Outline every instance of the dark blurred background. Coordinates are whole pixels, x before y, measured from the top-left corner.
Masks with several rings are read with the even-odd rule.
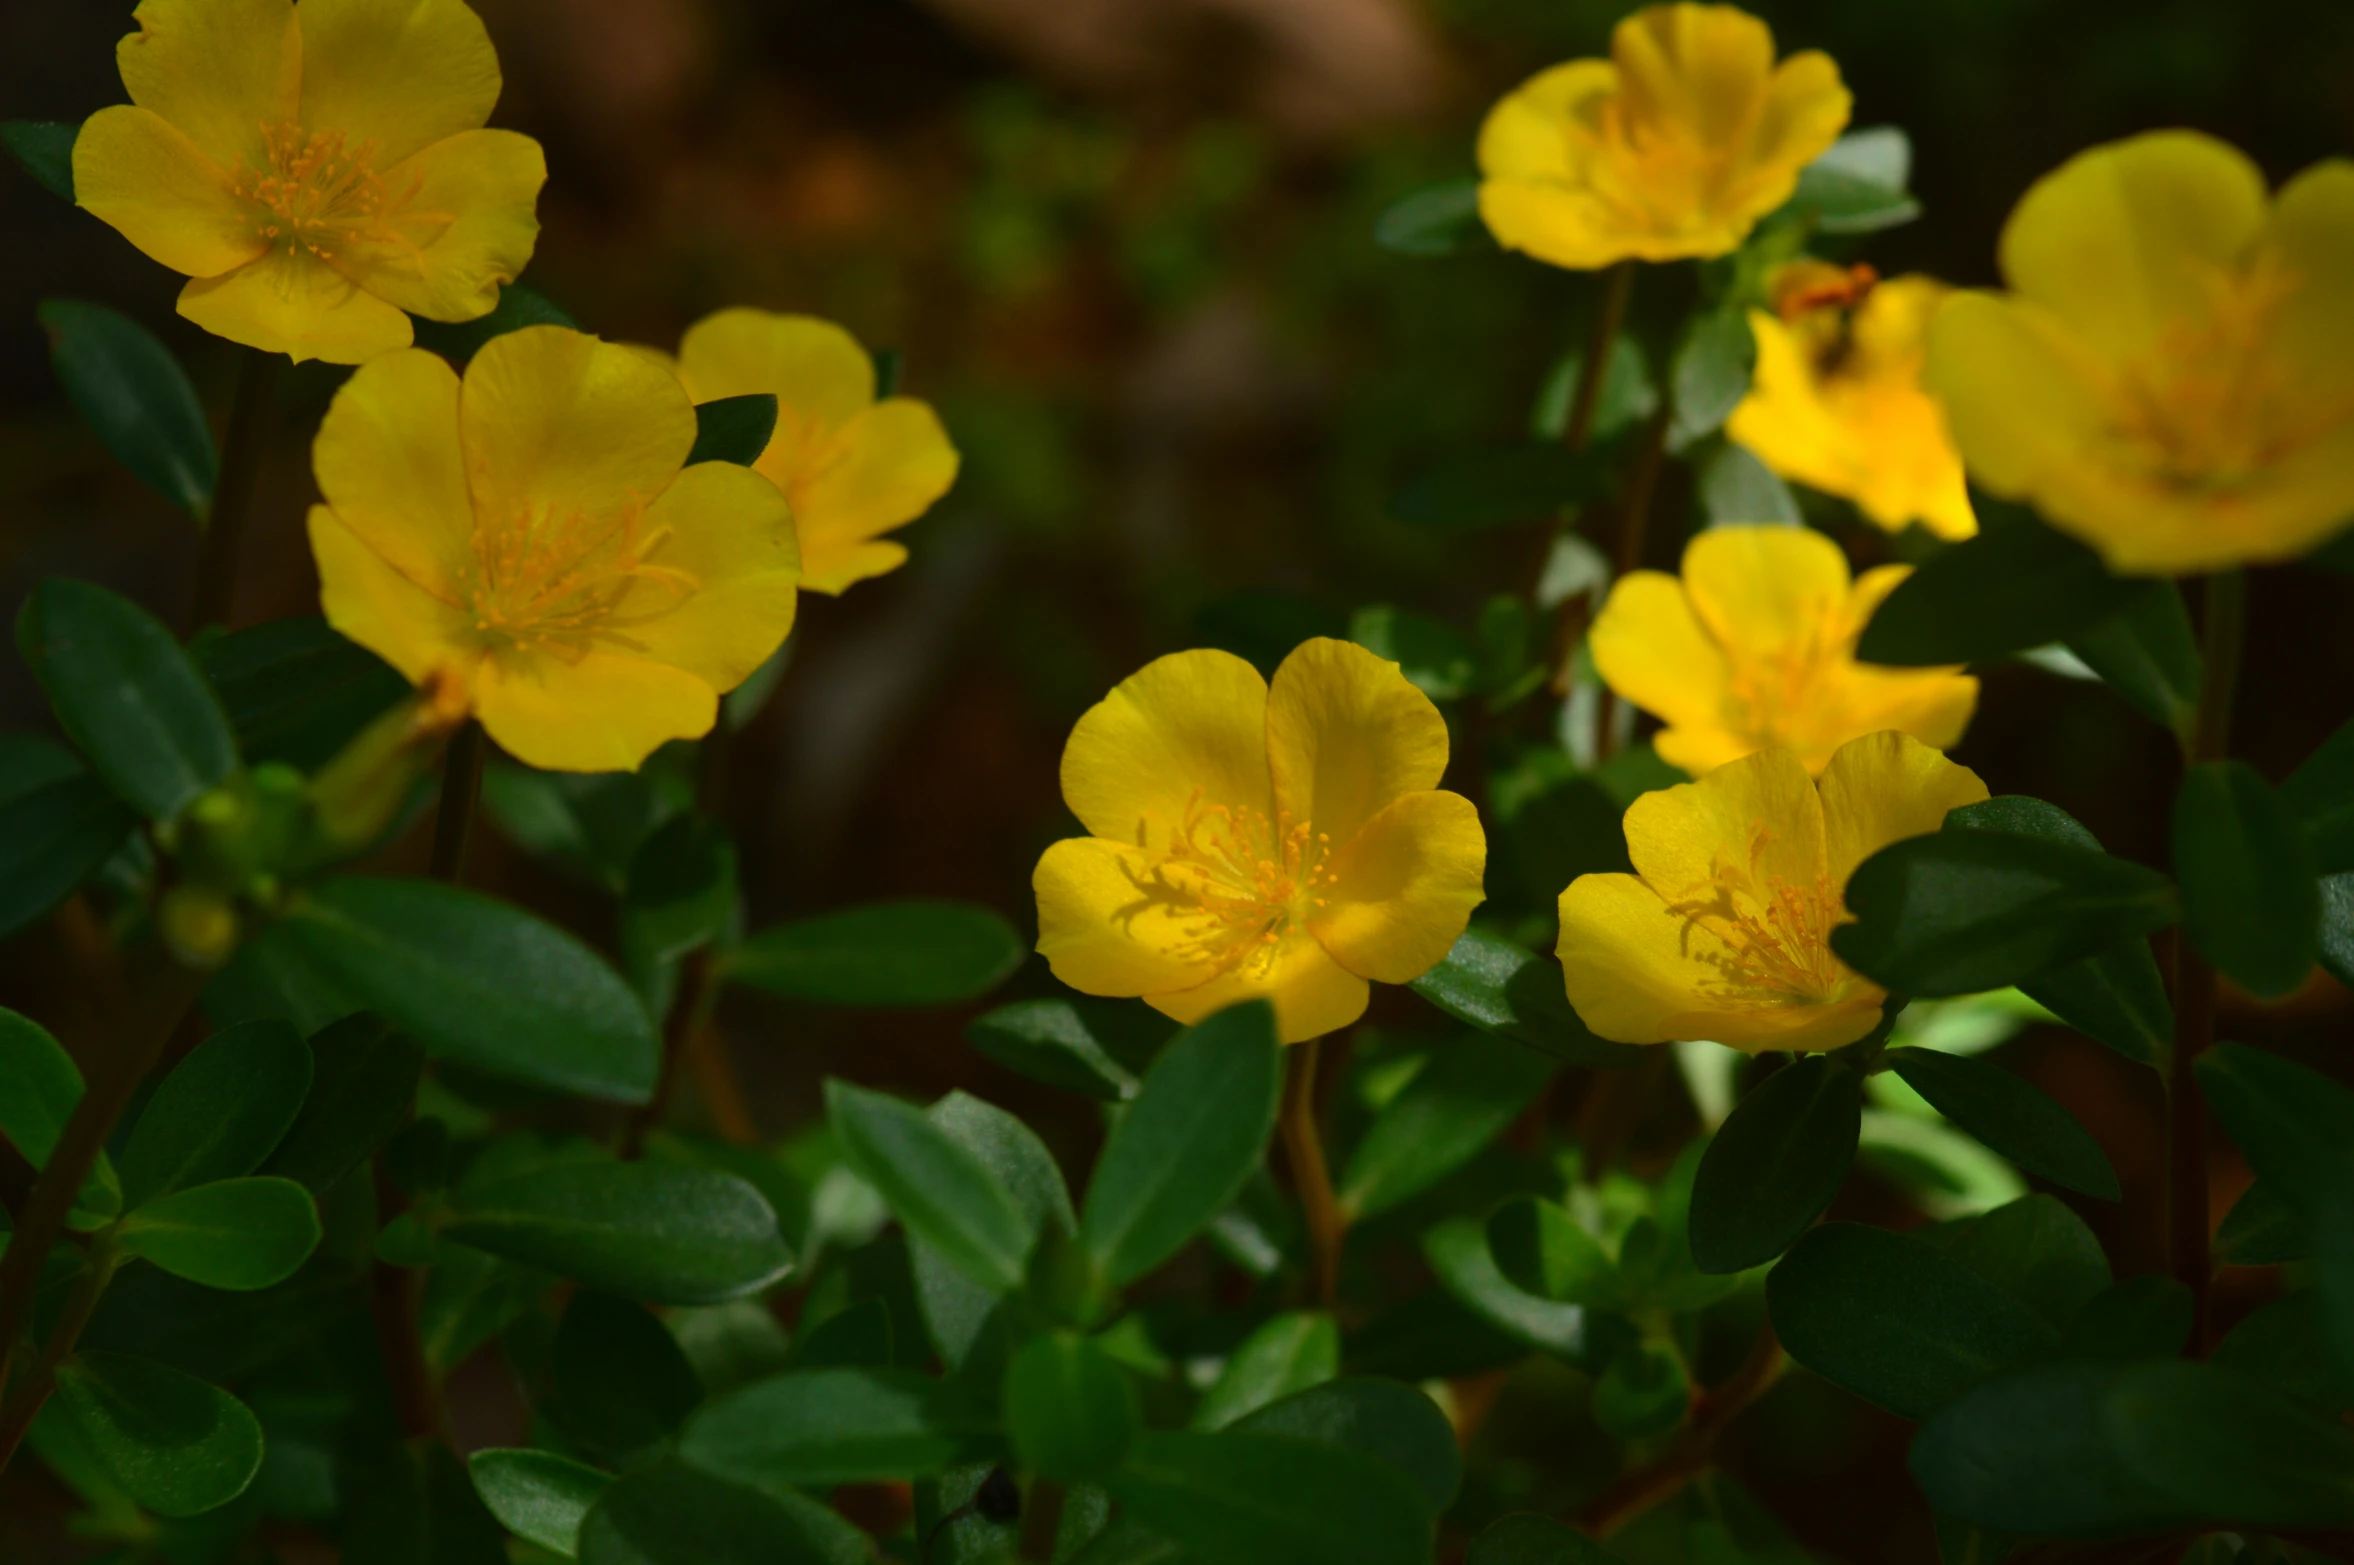
[[[530,281],[600,335],[670,345],[699,314],[737,302],[821,314],[906,357],[905,389],[938,405],[965,459],[956,491],[908,534],[909,567],[805,607],[784,686],[734,751],[731,805],[756,922],[890,894],[969,896],[1029,922],[1029,868],[1067,823],[1054,783],[1060,743],[1080,711],[1151,655],[1210,642],[1269,659],[1369,603],[1398,603],[1466,625],[1488,595],[1524,584],[1534,533],[1442,537],[1389,518],[1385,495],[1432,456],[1525,435],[1537,386],[1584,330],[1587,280],[1495,253],[1422,261],[1377,249],[1370,231],[1386,203],[1425,182],[1469,171],[1478,117],[1500,92],[1556,59],[1603,52],[1622,0],[475,0],[499,46],[508,84],[494,121],[540,138],[552,169]],[[2275,180],[2354,145],[2354,4],[2319,0],[1761,0],[1782,47],[1829,50],[1856,94],[1855,123],[1909,130],[1924,217],[1864,250],[1877,267],[1987,283],[2001,219],[2029,181],[2086,145],[2155,126],[2195,125],[2245,147]],[[177,617],[194,549],[185,520],[109,462],[51,376],[34,306],[59,294],[127,308],[182,353],[210,407],[226,410],[230,352],[172,314],[179,280],[12,168],[0,170],[0,610],[46,572],[102,579]],[[2123,853],[2162,863],[2172,744],[2101,689],[2018,665],[1994,671],[1960,756],[1995,789],[2054,799]],[[1092,1145],[1093,1113],[995,1069],[959,1041],[963,1015],[837,1018],[732,1001],[724,1020],[767,1130],[803,1123],[831,1071],[927,1094],[961,1084],[1029,1115],[1075,1161]],[[1920,1517],[1855,1489],[1901,1490],[1899,1427],[1803,1381],[1738,1459],[1801,1539],[1845,1559],[1922,1558]],[[2259,572],[2238,747],[2277,779],[2354,709],[2354,653],[2343,581],[2290,569]],[[131,0],[7,0],[0,7],[0,118],[75,119],[122,97],[112,61]],[[316,612],[316,584],[301,533],[309,435],[342,373],[313,364],[288,379],[240,596],[240,623]],[[2079,1039],[2037,1032],[2017,1056],[2104,1139],[2140,1213],[2155,1212],[2154,1083]],[[2346,995],[2324,980],[2267,1014],[2227,1001],[2226,1032],[2276,1043],[2346,1075]],[[606,938],[608,905],[487,833],[473,878]],[[2157,1230],[2091,1209],[2122,1275],[2155,1264]],[[0,726],[43,723],[34,686],[14,657],[0,660]],[[1639,290],[1637,320],[1663,330],[1690,282],[1662,273]],[[1651,562],[1673,565],[1689,494],[1671,484]],[[39,935],[0,956],[0,981],[38,990]],[[1667,1108],[1637,1150],[1670,1150],[1688,1124]],[[1052,988],[1035,962],[1012,992]],[[2219,1207],[2246,1177],[2222,1164]]]

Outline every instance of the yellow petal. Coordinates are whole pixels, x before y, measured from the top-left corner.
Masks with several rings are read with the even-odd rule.
[[[2268,364],[2284,381],[2283,390],[2305,405],[2300,411],[2308,418],[2325,410],[2336,410],[2340,427],[2354,415],[2354,162],[2334,158],[2307,169],[2282,188],[2270,214],[2263,243],[2296,285],[2279,304],[2264,346]]]
[[[1845,476],[1852,463],[1851,439],[1822,396],[1807,352],[1787,325],[1769,311],[1751,310],[1748,315],[1757,355],[1750,388],[1727,422],[1726,434],[1781,477],[1833,493],[1845,493]]]
[[[1715,723],[1696,722],[1687,726],[1671,726],[1661,729],[1653,738],[1655,752],[1662,760],[1693,777],[1702,776],[1725,764],[1755,752],[1759,745],[1749,735]]]
[[[529,765],[548,770],[594,772],[635,770],[653,750],[669,740],[698,738],[709,732],[717,713],[717,695],[710,684],[682,670],[635,658],[592,652],[574,661],[513,649],[490,653],[476,672],[476,708],[486,733],[511,755]]]
[[[313,444],[313,474],[338,520],[412,583],[450,602],[461,601],[474,569],[474,521],[459,436],[460,380],[444,360],[424,350],[408,349],[378,357],[355,372],[336,393]]]
[[[464,379],[461,426],[477,512],[487,520],[552,514],[615,522],[631,508],[652,502],[676,477],[697,436],[696,416],[680,383],[637,354],[563,327],[530,327],[496,337],[473,356]]]
[[[871,571],[872,556],[860,558],[860,544],[918,517],[953,485],[960,460],[935,412],[920,401],[896,397],[852,415],[839,430],[840,456],[814,473],[800,475],[782,487],[793,502],[812,581],[818,590],[837,592]],[[761,469],[776,477],[765,457]]]
[[[1096,838],[1074,838],[1053,843],[1039,861],[1033,879],[1040,920],[1039,948],[1058,980],[1088,995],[1132,997],[1198,987],[1215,968],[1192,949],[1199,943],[1190,931],[1199,920],[1199,907],[1154,872],[1159,855]]]
[[[1478,190],[1481,219],[1501,247],[1522,252],[1551,265],[1576,270],[1597,270],[1625,258],[1666,259],[1671,257],[1650,254],[1657,247],[1649,233],[1628,227],[1622,217],[1585,189],[1508,180],[1488,180]]]
[[[1686,548],[1682,569],[1684,586],[1701,623],[1736,667],[1780,650],[1819,641],[1827,628],[1842,627],[1851,583],[1846,559],[1834,541],[1805,527],[1767,525],[1715,527],[1696,536]]]
[[[1275,1008],[1279,1041],[1287,1045],[1333,1033],[1354,1024],[1365,1013],[1371,989],[1365,980],[1343,969],[1314,939],[1300,938],[1286,942],[1267,965],[1237,967],[1193,989],[1144,995],[1148,1005],[1190,1026],[1231,1005],[1254,999],[1272,1000]]]
[[[679,372],[697,402],[746,394],[772,393],[801,419],[836,426],[874,403],[875,373],[872,359],[847,330],[819,318],[739,307],[719,311],[690,326],[680,343]]]
[[[798,561],[791,513],[775,487],[747,468],[726,462],[703,462],[686,468],[644,515],[642,536],[663,539],[647,556],[659,571],[681,573],[689,586],[683,599],[670,577],[638,580],[616,606],[617,634],[645,657],[687,670],[722,692],[733,689],[772,655],[790,631],[795,611]]]
[[[354,143],[374,143],[374,165],[381,170],[440,140],[484,125],[499,95],[502,77],[495,52],[481,20],[461,0],[301,0],[298,16],[302,47],[301,120],[308,129],[341,131]]]
[[[1092,834],[1116,842],[1164,850],[1178,834],[1190,810],[1205,806],[1275,815],[1268,766],[1268,690],[1252,665],[1228,652],[1197,650],[1163,656],[1122,682],[1076,723],[1060,763],[1064,800]]]
[[[1448,751],[1446,723],[1428,697],[1406,680],[1398,665],[1350,642],[1320,637],[1302,644],[1286,658],[1273,679],[1266,710],[1266,742],[1277,805],[1294,822],[1309,822],[1336,846],[1347,844],[1374,816],[1405,795],[1436,788],[1445,773]]]
[[[1704,143],[1722,145],[1750,130],[1773,68],[1774,42],[1767,24],[1731,6],[1678,3],[1647,7],[1619,22],[1612,36],[1612,57],[1619,70],[1620,93],[1630,115],[1639,119],[1676,124]]]
[[[805,579],[802,585],[805,590],[838,595],[857,582],[887,574],[907,562],[908,550],[900,544],[885,540],[874,540],[831,549],[824,580]]]
[[[1677,900],[1704,894],[1726,868],[1804,888],[1814,886],[1826,871],[1823,811],[1811,776],[1790,751],[1772,748],[1727,763],[1694,782],[1645,793],[1631,805],[1622,820],[1629,854],[1636,871],[1664,897]]]
[[[462,652],[470,626],[468,617],[452,605],[429,594],[373,550],[326,505],[314,505],[308,514],[308,534],[321,581],[321,608],[328,623],[341,634],[376,653],[416,684],[438,669],[454,669],[470,681],[473,659]]]
[[[225,175],[188,136],[146,108],[118,104],[97,112],[83,123],[72,153],[76,203],[113,227],[158,263],[189,276],[213,277],[253,261],[268,248]]]
[[[269,165],[263,129],[294,119],[301,71],[301,45],[292,0],[142,0],[132,15],[140,30],[117,43],[117,60],[122,80],[134,103],[155,113],[188,135],[212,162],[231,175],[243,167],[266,171]]]
[[[2070,331],[2116,361],[2156,348],[2171,321],[2202,318],[2211,304],[2216,273],[2237,264],[2265,220],[2266,188],[2262,173],[2241,152],[2211,137],[2183,130],[2144,134],[2081,153],[2033,185],[2006,222],[1998,250],[2002,271],[2014,290],[2065,320]]]
[[[501,286],[517,277],[531,258],[539,228],[534,206],[547,172],[538,142],[506,130],[471,130],[436,142],[383,174],[391,189],[414,193],[389,220],[390,238],[346,240],[332,255],[335,267],[379,297],[415,315],[439,321],[464,321],[482,317],[496,307]]]
[[[411,345],[413,334],[409,318],[303,251],[280,249],[219,277],[192,279],[179,295],[178,312],[213,334],[269,353],[285,353],[297,363],[312,359],[341,364],[359,364]]]
[[[1526,81],[1492,108],[1481,127],[1476,150],[1477,165],[1487,179],[1555,181],[1569,177],[1575,169],[1568,127],[1588,112],[1591,105],[1617,89],[1617,68],[1604,60],[1578,60],[1555,66]]]
[[[1842,747],[1832,758],[1821,779],[1827,867],[1833,884],[1842,888],[1858,863],[1894,841],[1938,831],[1948,811],[1989,797],[1987,788],[1974,772],[1949,760],[1941,752],[1904,734],[1882,731],[1859,738]]]
[[[1335,856],[1324,908],[1310,921],[1310,930],[1342,966],[1363,978],[1397,984],[1412,982],[1444,957],[1467,926],[1471,912],[1484,900],[1485,838],[1476,807],[1457,793],[1433,791],[1405,795],[1382,810]]]
[[[1736,210],[1751,222],[1778,207],[1794,193],[1801,169],[1832,146],[1851,119],[1852,99],[1833,60],[1819,51],[1805,51],[1788,57],[1775,69],[1767,87],[1763,109],[1742,146],[1741,175],[1727,195],[1737,202]]]
[[[1589,633],[1589,646],[1599,675],[1618,695],[1671,725],[1713,726],[1721,722],[1728,691],[1729,668],[1723,651],[1700,624],[1681,580],[1658,571],[1635,571],[1616,581]]]

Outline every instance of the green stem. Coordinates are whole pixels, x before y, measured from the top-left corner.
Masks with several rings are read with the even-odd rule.
[[[1631,294],[1636,264],[1630,259],[1615,263],[1603,276],[1601,297],[1591,327],[1564,435],[1565,444],[1572,451],[1584,450],[1590,440],[1616,339],[1621,328]]]
[[[1043,1477],[1032,1478],[1023,1507],[1022,1525],[1018,1548],[1019,1559],[1039,1565],[1050,1565],[1054,1559],[1067,1492],[1064,1485]]]
[[[2212,1277],[2208,1114],[2193,1067],[2213,1042],[2217,989],[2216,974],[2178,925],[2174,932],[2174,1038],[2167,1062],[2167,1225],[2171,1274],[2189,1290],[2194,1304],[2190,1352],[2203,1358],[2212,1339],[2210,1296]],[[2246,613],[2246,578],[2235,570],[2208,577],[2203,604],[2203,670],[2188,759],[2194,765],[2225,758],[2229,753],[2230,728],[2243,648]]]
[[[269,416],[280,373],[287,361],[284,355],[244,348],[240,360],[231,414],[225,436],[220,468],[199,549],[190,630],[228,622],[232,614],[242,539],[256,492],[267,440]]]
[[[1672,399],[1664,395],[1645,430],[1627,482],[1614,561],[1614,583],[1642,566],[1653,499],[1664,462],[1666,437],[1672,418]],[[1595,755],[1597,762],[1606,760],[1615,752],[1615,692],[1605,683],[1599,685],[1595,713]]]
[[[422,1274],[377,1258],[371,1265],[370,1307],[396,1418],[403,1436],[408,1439],[439,1438],[443,1424],[440,1393],[423,1348],[420,1315]],[[371,1168],[380,1231],[405,1213],[408,1203],[388,1175],[381,1152],[373,1158]]]
[[[1329,1305],[1336,1296],[1339,1259],[1348,1223],[1336,1200],[1318,1126],[1316,1089],[1320,1040],[1312,1038],[1291,1046],[1278,1127],[1311,1241],[1313,1293],[1320,1304]]]
[[[461,880],[484,766],[485,740],[479,722],[469,719],[451,739],[446,752],[431,855],[430,872],[432,879],[454,885]]]

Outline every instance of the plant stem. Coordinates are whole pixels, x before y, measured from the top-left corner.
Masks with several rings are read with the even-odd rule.
[[[31,1325],[32,1302],[42,1265],[64,1233],[71,1208],[122,1113],[201,990],[205,975],[178,963],[158,945],[144,951],[140,969],[131,974],[127,986],[137,999],[127,1038],[121,1050],[93,1061],[91,1078],[27,1198],[0,1265],[0,1389],[7,1386],[19,1339]]]
[[[1336,1296],[1339,1259],[1347,1224],[1336,1202],[1322,1146],[1317,1119],[1316,1083],[1320,1040],[1312,1038],[1291,1046],[1279,1120],[1279,1131],[1305,1218],[1311,1244],[1313,1292],[1318,1302],[1329,1305]]]
[[[430,875],[434,880],[454,885],[461,880],[484,766],[485,737],[478,721],[470,719],[452,736],[446,751],[431,854]]]
[[[688,1040],[689,1062],[695,1073],[699,1091],[721,1139],[737,1145],[756,1145],[760,1140],[757,1124],[750,1111],[744,1091],[726,1051],[725,1040],[716,1028],[706,1025],[697,1029]]]
[[[1032,1478],[1023,1507],[1022,1525],[1018,1549],[1020,1559],[1042,1565],[1052,1565],[1067,1494],[1065,1485],[1043,1477]]]
[[[1602,279],[1602,293],[1592,323],[1571,407],[1565,427],[1564,442],[1571,451],[1581,451],[1589,444],[1614,347],[1631,295],[1636,263],[1625,259],[1611,266]]]
[[[117,1265],[111,1228],[96,1236],[84,1257],[83,1266],[57,1324],[28,1378],[0,1406],[0,1470],[6,1467],[54,1388],[56,1369],[73,1350],[105,1292]]]
[[[405,1439],[440,1438],[443,1422],[439,1390],[423,1349],[420,1315],[421,1273],[377,1259],[371,1265],[370,1308],[398,1424]],[[381,1152],[371,1162],[380,1232],[405,1212],[408,1203],[389,1176]]]
[[[1640,1514],[1672,1496],[1709,1466],[1716,1443],[1728,1427],[1778,1381],[1788,1361],[1770,1327],[1763,1329],[1751,1355],[1726,1383],[1700,1394],[1682,1430],[1662,1455],[1626,1474],[1577,1513],[1573,1523],[1598,1539],[1604,1539]]]
[[[1666,435],[1673,417],[1672,399],[1663,393],[1659,405],[1646,426],[1625,491],[1614,563],[1613,583],[1639,568],[1643,560],[1653,499],[1664,460]],[[1597,761],[1607,760],[1615,751],[1615,693],[1606,682],[1599,687],[1595,711],[1595,754]]]
[[[2212,1274],[2207,1111],[2195,1077],[2195,1062],[2213,1042],[2217,975],[2178,925],[2175,931],[2175,1033],[2167,1064],[2167,1223],[2170,1272],[2190,1290],[2194,1306],[2190,1353],[2203,1358],[2212,1340],[2210,1298]],[[2194,765],[2226,757],[2245,628],[2245,577],[2235,570],[2209,576],[2203,602],[2203,671],[2188,760]]]
[[[251,510],[267,440],[269,416],[285,355],[242,349],[236,384],[214,495],[200,543],[189,629],[227,623],[232,614],[243,533]]]
[[[706,945],[689,953],[682,962],[677,991],[665,1019],[662,1060],[655,1090],[648,1102],[630,1113],[623,1132],[620,1157],[632,1161],[641,1154],[647,1134],[666,1118],[683,1068],[695,1050],[693,1040],[707,1028],[717,998],[716,965],[712,949]]]

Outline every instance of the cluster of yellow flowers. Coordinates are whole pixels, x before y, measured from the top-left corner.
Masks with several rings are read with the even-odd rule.
[[[328,621],[419,683],[458,693],[494,740],[532,765],[569,770],[634,769],[663,741],[708,733],[721,696],[773,655],[791,628],[800,588],[831,594],[900,565],[906,550],[883,535],[919,516],[954,483],[959,458],[930,408],[909,398],[878,399],[874,361],[846,331],[825,321],[752,309],[726,309],[690,327],[676,358],[551,326],[497,336],[459,373],[413,343],[411,316],[456,323],[485,317],[533,255],[545,160],[530,137],[483,127],[503,85],[483,23],[461,0],[142,0],[117,59],[132,102],[93,115],[74,144],[76,200],[162,264],[189,276],[178,310],[213,333],[264,352],[360,366],[337,394],[313,448],[321,495],[309,523]],[[688,464],[700,402],[750,393],[777,396],[776,430],[753,466]]]

